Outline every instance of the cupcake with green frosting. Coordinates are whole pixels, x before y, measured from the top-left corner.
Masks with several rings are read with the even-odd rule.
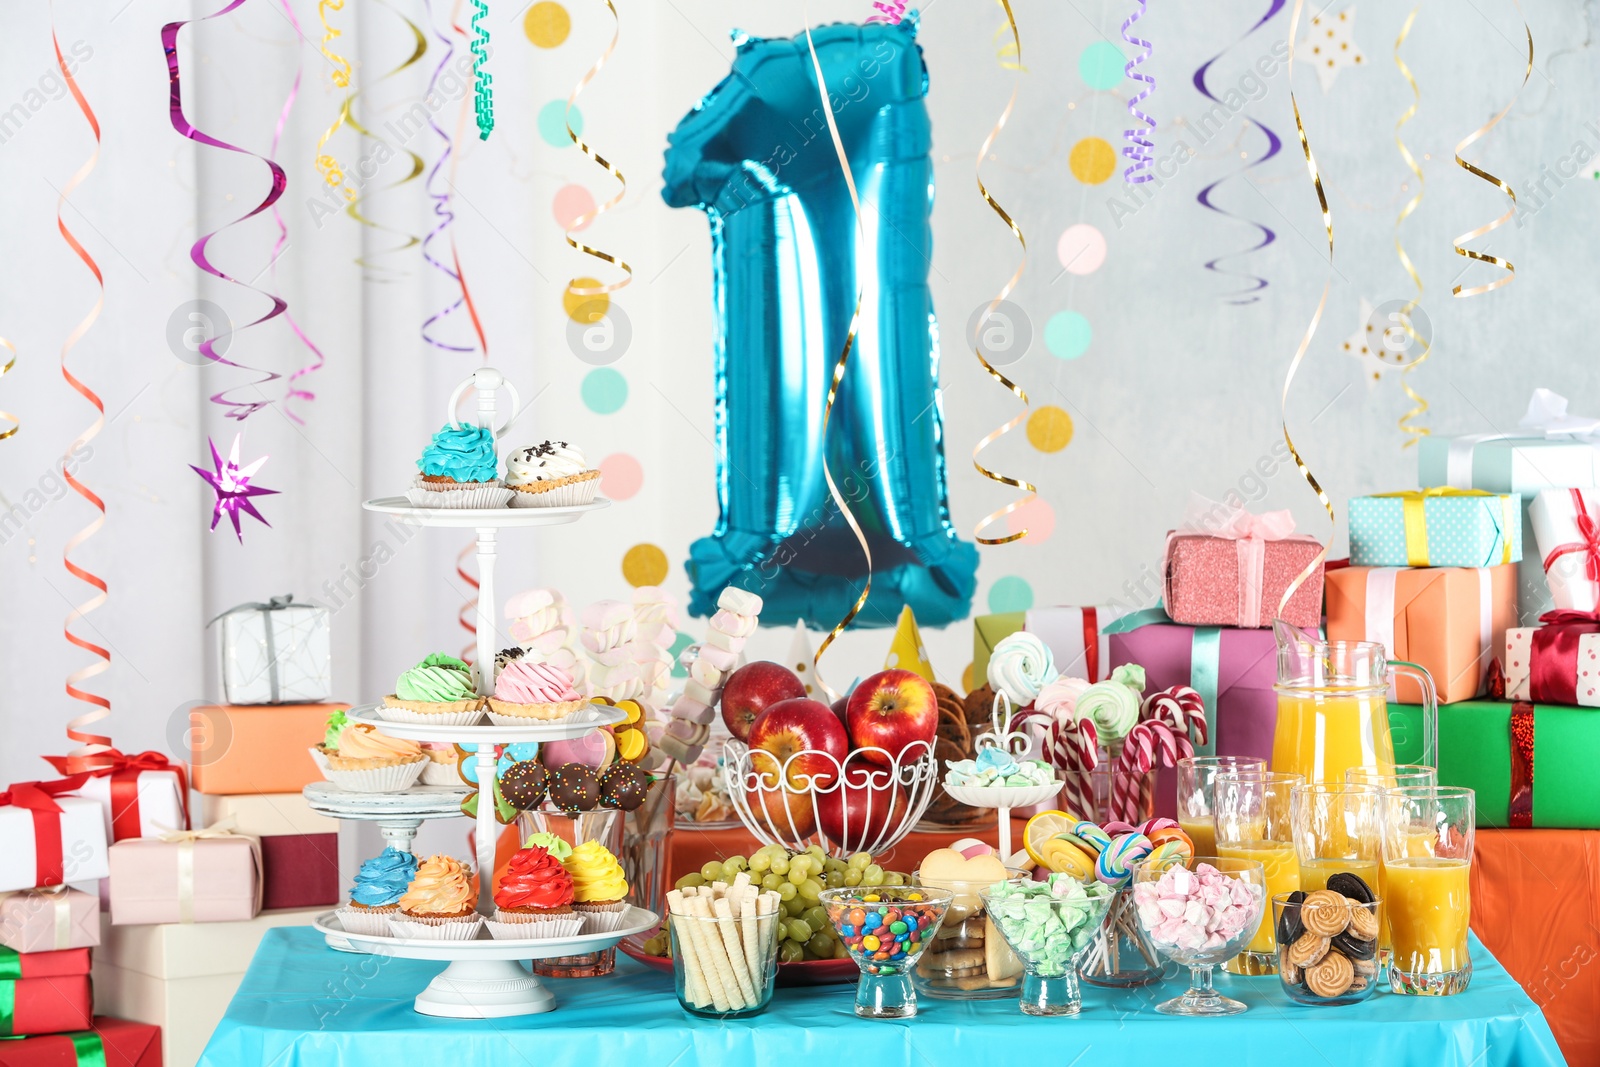
[[[478,693],[471,666],[445,653],[434,653],[400,675],[396,682],[395,692],[385,697],[384,706],[377,710],[380,716],[391,721],[427,723],[442,725],[472,725],[480,722],[485,700]]]

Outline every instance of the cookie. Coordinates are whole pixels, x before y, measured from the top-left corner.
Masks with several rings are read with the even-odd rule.
[[[1377,945],[1376,939],[1363,940],[1352,936],[1351,932],[1347,931],[1330,938],[1330,949],[1338,952],[1353,960],[1375,958]]]
[[[968,693],[963,699],[964,716],[968,724],[987,724],[990,718],[995,694],[992,688],[987,684]]]
[[[1308,931],[1290,946],[1287,953],[1287,961],[1298,967],[1309,969],[1329,953],[1330,939],[1325,936],[1320,936]]]
[[[1350,904],[1342,894],[1329,890],[1318,890],[1307,895],[1300,905],[1300,919],[1308,932],[1326,938],[1341,933],[1348,927],[1351,915]]]
[[[1355,972],[1358,976],[1375,977],[1378,971],[1378,965],[1375,958],[1369,959],[1359,959],[1351,961]]]
[[[1379,920],[1374,907],[1357,905],[1351,908],[1351,918],[1348,932],[1355,937],[1364,941],[1370,941],[1377,937],[1379,930]]]
[[[1285,958],[1280,961],[1280,973],[1284,983],[1291,986],[1299,983],[1301,976],[1300,968]]]
[[[1306,895],[1303,891],[1296,890],[1289,894],[1279,916],[1276,932],[1277,942],[1281,945],[1291,945],[1298,940],[1304,932],[1304,926],[1300,918],[1300,906]]]
[[[1354,970],[1350,960],[1337,952],[1328,952],[1316,963],[1305,968],[1303,977],[1307,989],[1317,996],[1326,997],[1337,997],[1349,991],[1354,979]]]
[[[1336,892],[1359,904],[1369,904],[1376,899],[1374,893],[1364,880],[1352,873],[1342,872],[1329,876],[1326,887],[1329,891]]]
[[[946,741],[962,754],[958,759],[966,758],[970,755],[972,742],[970,732],[965,720],[956,714],[940,709],[936,727],[936,740]]]
[[[947,699],[952,699],[960,703],[961,697],[952,688],[942,682],[934,681],[932,685],[936,698],[941,704]]]

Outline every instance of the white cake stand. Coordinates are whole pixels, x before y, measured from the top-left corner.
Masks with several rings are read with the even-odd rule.
[[[386,846],[409,852],[423,820],[459,816],[462,803],[475,792],[470,785],[416,785],[402,793],[386,794],[362,793],[341,789],[330,782],[323,781],[307,785],[302,792],[312,811],[331,818],[376,822]]]

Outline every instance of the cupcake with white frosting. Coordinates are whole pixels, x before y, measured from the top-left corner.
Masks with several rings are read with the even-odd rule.
[[[600,471],[590,467],[582,451],[569,443],[561,441],[546,441],[540,444],[519,449],[507,456],[505,485],[514,491],[510,505],[518,508],[585,505],[594,500],[600,486]]]

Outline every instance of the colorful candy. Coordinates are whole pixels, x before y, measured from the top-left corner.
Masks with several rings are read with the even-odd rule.
[[[935,894],[923,890],[883,888],[857,895],[839,891],[842,899],[834,900],[823,894],[828,916],[847,948],[866,972],[875,975],[898,974],[909,968],[931,940],[948,905],[948,894]]]

